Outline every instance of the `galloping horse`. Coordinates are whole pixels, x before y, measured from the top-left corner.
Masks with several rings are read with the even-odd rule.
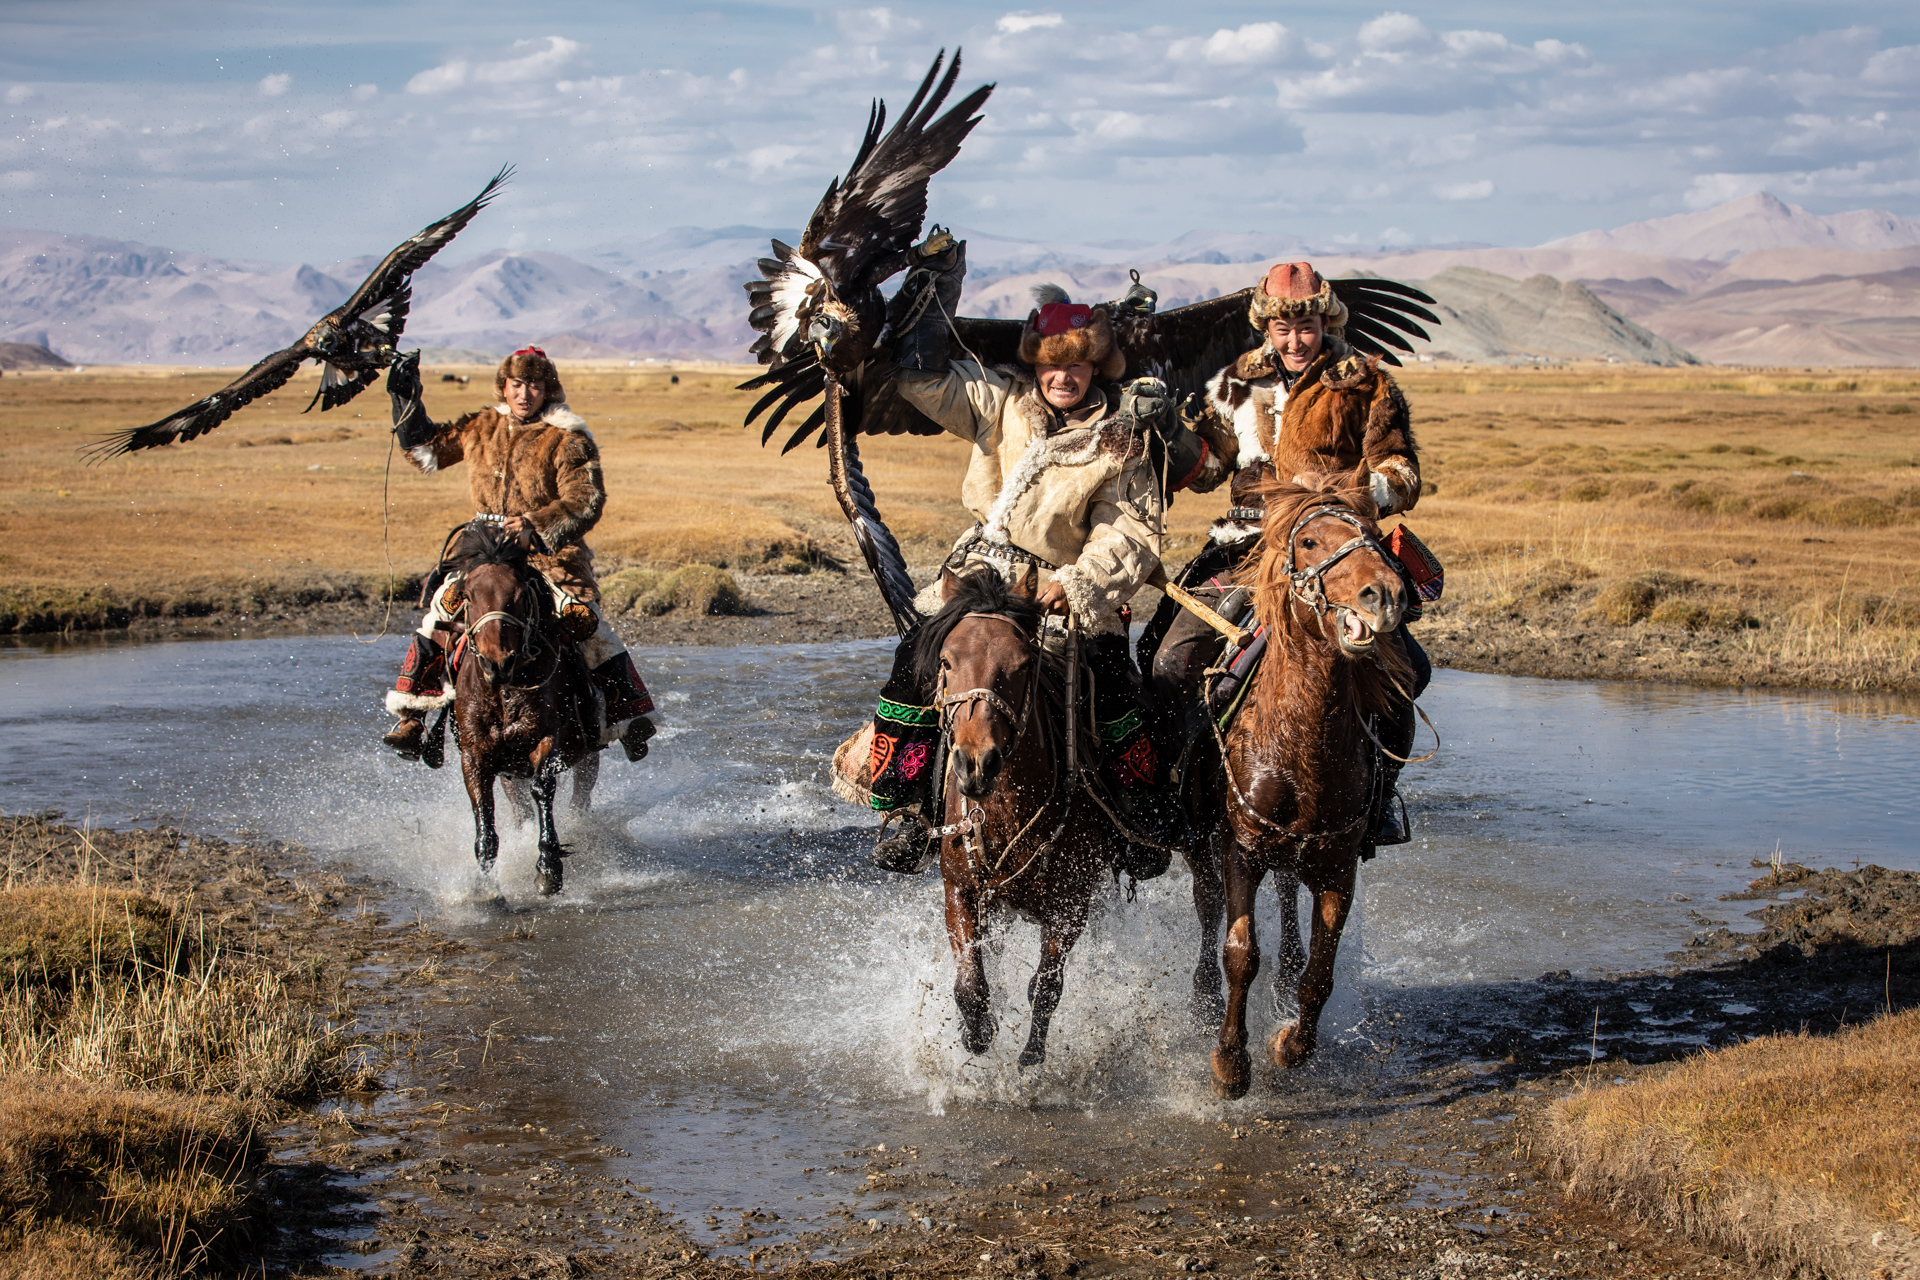
[[[948,937],[956,962],[955,997],[963,1022],[962,1041],[971,1054],[987,1050],[995,1032],[981,950],[982,921],[989,909],[1001,905],[1041,925],[1041,959],[1029,987],[1032,1025],[1018,1064],[1026,1069],[1044,1061],[1050,1022],[1061,995],[1065,958],[1084,928],[1095,889],[1108,872],[1119,836],[1101,808],[1090,802],[1067,767],[1067,754],[1040,635],[1042,611],[1034,602],[1034,574],[1011,586],[992,569],[959,576],[946,569],[941,580],[943,608],[925,624],[914,655],[922,673],[937,671],[937,703],[941,713],[945,814],[956,819],[943,829],[940,856]]]
[[[464,571],[464,650],[456,678],[454,711],[463,775],[475,816],[475,856],[483,872],[491,874],[498,852],[494,796],[495,778],[509,779],[509,799],[525,813],[511,780],[528,779],[538,823],[538,888],[544,896],[561,891],[565,851],[556,832],[553,807],[559,772],[574,768],[573,807],[585,811],[598,775],[601,713],[588,671],[555,614],[551,590],[513,540],[489,530],[476,540],[481,548]]]
[[[1193,783],[1211,820],[1212,837],[1189,855],[1203,940],[1193,988],[1196,1012],[1221,1019],[1212,1065],[1215,1092],[1226,1099],[1244,1096],[1252,1079],[1246,1027],[1246,996],[1261,963],[1253,913],[1259,885],[1274,872],[1282,918],[1282,941],[1275,980],[1276,1009],[1286,983],[1296,981],[1297,1017],[1268,1040],[1268,1059],[1281,1069],[1298,1066],[1316,1049],[1318,1020],[1330,995],[1337,944],[1350,910],[1361,846],[1370,816],[1376,745],[1364,717],[1382,712],[1411,685],[1411,666],[1392,637],[1406,606],[1404,581],[1379,540],[1372,506],[1363,489],[1355,492],[1274,484],[1266,491],[1264,532],[1254,557],[1239,579],[1252,585],[1257,616],[1268,628],[1267,650],[1248,687],[1243,707],[1204,769],[1193,770]],[[1313,904],[1310,949],[1301,952],[1296,895],[1304,883]],[[1223,950],[1228,989],[1222,1018],[1217,950],[1223,912],[1229,928]]]

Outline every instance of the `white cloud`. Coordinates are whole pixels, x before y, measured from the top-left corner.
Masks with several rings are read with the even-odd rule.
[[[23,84],[16,84],[9,87],[5,95],[6,102],[11,105],[17,105],[28,101],[35,96],[35,91],[31,86]]]
[[[1695,176],[1689,189],[1682,198],[1688,209],[1699,210],[1708,209],[1735,199],[1767,189],[1778,182],[1778,175],[1757,174],[1712,173]]]
[[[284,95],[291,85],[292,77],[289,73],[276,73],[263,77],[257,84],[258,93],[264,97],[278,97]]]
[[[1868,84],[1905,88],[1910,96],[1920,81],[1920,45],[1909,45],[1877,52],[1867,59],[1860,78]]]
[[[1426,47],[1432,43],[1432,33],[1419,19],[1401,12],[1389,12],[1363,24],[1359,31],[1358,41],[1362,49],[1372,53],[1398,53]]]
[[[516,55],[492,60],[473,61],[466,59],[455,59],[417,74],[407,82],[406,92],[429,96],[447,93],[470,84],[483,85],[515,84],[551,79],[576,57],[583,45],[557,34],[541,38],[516,41],[512,47]]]
[[[1276,21],[1246,24],[1236,29],[1220,29],[1208,37],[1175,40],[1168,47],[1169,56],[1179,60],[1199,59],[1214,65],[1237,66],[1270,63],[1297,53],[1302,43],[1288,28]]]
[[[1047,30],[1063,27],[1065,17],[1058,13],[1046,13],[1034,14],[1022,12],[1004,14],[996,23],[996,29],[1003,34],[1015,35],[1035,30]]]
[[[19,191],[37,186],[39,182],[38,175],[29,170],[12,170],[0,173],[0,188]]]
[[[1435,195],[1441,199],[1451,201],[1470,201],[1483,200],[1491,197],[1495,191],[1495,184],[1489,178],[1476,181],[1445,184],[1437,184],[1433,189]]]
[[[406,93],[432,95],[444,93],[464,85],[468,79],[470,67],[466,60],[455,60],[419,73],[409,79],[405,87]]]
[[[371,100],[377,97],[379,93],[379,86],[374,83],[363,83],[353,86],[351,94],[354,100],[363,102]]]

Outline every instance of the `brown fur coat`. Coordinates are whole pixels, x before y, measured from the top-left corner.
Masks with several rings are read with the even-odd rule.
[[[597,447],[583,420],[562,404],[545,410],[539,423],[516,425],[504,404],[437,425],[431,439],[408,452],[422,472],[432,473],[464,461],[469,466],[469,483],[476,514],[522,515],[531,521],[554,554],[529,559],[549,580],[577,599],[591,602],[599,596],[592,568],[593,555],[583,540],[600,518],[605,504],[605,488]]]
[[[1233,449],[1236,471],[1231,492],[1236,505],[1258,505],[1251,492],[1269,474],[1288,480],[1328,473],[1350,474],[1364,462],[1383,515],[1407,511],[1417,503],[1420,490],[1418,460],[1406,398],[1376,358],[1359,355],[1337,338],[1330,337],[1323,352],[1298,376],[1290,392],[1284,391],[1275,354],[1264,344],[1228,365],[1209,382],[1206,402],[1209,444]],[[1277,431],[1274,405],[1283,397]]]

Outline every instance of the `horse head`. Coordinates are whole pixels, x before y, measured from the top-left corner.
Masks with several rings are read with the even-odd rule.
[[[954,777],[960,792],[971,799],[982,799],[992,791],[1023,730],[1035,714],[1039,695],[1040,663],[1037,641],[1042,609],[1035,603],[1037,573],[1030,567],[1018,582],[1010,584],[991,567],[962,575],[943,569],[941,583],[942,609],[926,623],[916,648],[916,660],[922,673],[935,673],[936,695]]]
[[[1394,560],[1381,543],[1375,507],[1364,491],[1333,486],[1313,488],[1278,482],[1265,488],[1266,520],[1254,578],[1257,606],[1263,618],[1314,622],[1322,636],[1336,641],[1341,653],[1348,658],[1381,658],[1399,651],[1378,645],[1379,637],[1399,628],[1407,607],[1407,588]]]
[[[548,598],[526,560],[527,551],[510,538],[487,529],[489,536],[479,539],[479,549],[463,576],[468,652],[489,688],[512,682],[526,662],[537,652]]]

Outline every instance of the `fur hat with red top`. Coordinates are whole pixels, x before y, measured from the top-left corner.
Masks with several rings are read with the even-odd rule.
[[[1099,376],[1112,381],[1125,372],[1125,358],[1116,341],[1106,307],[1072,303],[1067,293],[1057,285],[1043,284],[1035,287],[1032,294],[1039,305],[1027,318],[1019,348],[1019,360],[1028,365],[1067,365],[1084,362],[1092,365]]]
[[[1255,329],[1263,329],[1271,319],[1296,319],[1313,315],[1324,315],[1328,331],[1337,333],[1343,329],[1348,317],[1348,309],[1318,272],[1308,262],[1279,263],[1271,268],[1254,288],[1249,307],[1249,321]]]
[[[566,403],[566,394],[556,368],[543,349],[530,345],[515,351],[503,360],[496,374],[496,391],[504,394],[505,383],[509,378],[542,384],[544,389],[544,404],[549,407]]]

